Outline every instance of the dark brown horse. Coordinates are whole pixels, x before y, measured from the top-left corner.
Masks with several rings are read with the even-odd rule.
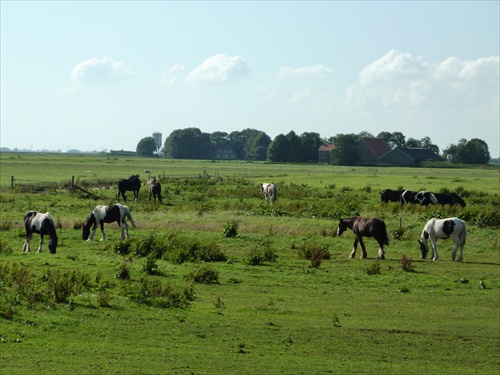
[[[138,196],[141,185],[141,183],[139,179],[139,175],[133,175],[126,179],[122,179],[118,181],[118,189],[117,200],[120,201],[120,194],[123,198],[124,202],[126,202],[126,198],[125,193],[127,191],[133,191],[134,195],[134,201],[138,202]]]
[[[150,201],[152,196],[154,199],[154,203],[156,203],[157,197],[160,204],[161,202],[162,204],[161,189],[161,184],[156,179],[156,177],[152,177],[150,184],[149,193],[149,199]]]
[[[381,202],[400,202],[401,196],[404,191],[405,190],[399,190],[385,189],[381,191]]]
[[[344,231],[348,228],[352,230],[356,237],[353,245],[353,249],[349,257],[354,259],[357,248],[358,241],[360,243],[362,250],[361,258],[366,258],[367,255],[364,243],[361,236],[368,237],[373,237],[379,243],[379,247],[377,259],[385,259],[384,245],[389,245],[389,239],[387,235],[386,226],[383,220],[376,218],[353,217],[353,218],[340,219],[337,231],[337,236],[341,236]]]

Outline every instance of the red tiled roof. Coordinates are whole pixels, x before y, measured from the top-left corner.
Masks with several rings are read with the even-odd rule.
[[[361,138],[360,143],[364,143],[370,152],[376,157],[380,157],[390,151],[391,151],[391,149],[385,142],[385,141],[379,138]]]

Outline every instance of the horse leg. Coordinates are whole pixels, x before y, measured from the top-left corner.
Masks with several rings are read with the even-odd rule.
[[[23,247],[22,252],[31,252],[30,243],[30,241],[32,237],[32,236],[30,233],[29,235],[27,234],[25,238],[25,241]]]
[[[103,241],[107,239],[107,238],[104,228],[104,223],[102,220],[100,223],[100,227],[102,235],[100,241]]]
[[[385,253],[383,245],[384,247],[384,245],[382,241],[378,241],[379,245],[378,255],[377,259],[385,260]]]
[[[122,223],[122,229],[121,227],[122,233],[122,240],[126,238],[129,238],[128,225],[125,219],[124,219]]]
[[[431,236],[432,249],[433,249],[432,253],[432,257],[431,260],[436,261],[434,260],[439,260],[439,256],[437,248],[437,240],[433,237]]]
[[[357,236],[353,244],[353,248],[351,253],[349,257],[350,258],[354,258],[356,253],[358,243],[358,239]]]
[[[42,251],[43,241],[43,235],[40,235],[39,247],[37,251],[39,253],[43,252]]]
[[[363,259],[367,258],[367,254],[364,242],[363,241],[361,236],[359,236],[359,242],[362,250],[362,254],[360,258]]]

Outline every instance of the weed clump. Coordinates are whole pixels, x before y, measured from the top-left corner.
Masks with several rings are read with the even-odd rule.
[[[298,250],[298,254],[299,258],[304,259],[310,260],[311,263],[309,267],[312,268],[319,268],[323,260],[327,260],[331,258],[331,255],[326,246],[321,246],[316,243],[310,243],[304,242]]]
[[[238,232],[238,224],[236,221],[232,220],[228,222],[227,222],[223,229],[223,233],[225,237],[233,237],[237,236]]]
[[[364,272],[368,275],[377,275],[381,273],[380,268],[380,261],[378,260],[376,260],[369,266],[364,269]]]
[[[211,265],[201,265],[186,275],[187,279],[195,282],[209,284],[219,284],[219,271],[215,270]]]
[[[402,254],[401,263],[403,271],[408,272],[413,272],[414,270],[414,268],[412,264],[412,258],[406,255],[406,253]]]
[[[258,248],[252,248],[249,255],[244,259],[245,263],[254,266],[258,265],[262,265],[266,262],[276,262],[277,256],[272,249],[268,248],[261,250]]]

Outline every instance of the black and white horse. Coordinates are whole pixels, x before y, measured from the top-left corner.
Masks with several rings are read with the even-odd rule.
[[[381,202],[400,202],[401,196],[404,191],[405,190],[399,190],[385,189],[381,191]]]
[[[443,239],[452,238],[455,243],[455,247],[452,253],[452,260],[455,261],[457,251],[460,247],[460,255],[458,259],[459,261],[463,261],[463,248],[466,242],[466,222],[460,219],[453,217],[454,218],[440,219],[432,218],[424,226],[421,236],[421,240],[418,241],[420,246],[422,260],[426,258],[429,249],[428,244],[428,239],[430,238],[432,246],[432,255],[431,260],[438,260],[439,256],[437,248],[437,239]]]
[[[25,241],[23,247],[23,252],[30,252],[30,240],[32,239],[33,233],[40,234],[40,239],[38,252],[42,252],[43,240],[45,235],[49,235],[49,241],[48,246],[50,253],[55,254],[58,242],[54,220],[48,212],[43,214],[36,211],[29,211],[24,217],[25,232],[26,230]]]
[[[389,245],[389,239],[387,234],[385,222],[382,219],[374,218],[352,217],[354,218],[340,219],[337,230],[337,236],[341,236],[346,229],[351,229],[356,237],[353,245],[353,249],[349,257],[350,258],[354,258],[357,248],[358,241],[361,246],[362,252],[361,258],[366,258],[367,254],[365,246],[363,241],[362,236],[375,238],[379,245],[378,255],[377,259],[385,259],[384,245]]]
[[[424,206],[428,206],[430,204],[437,204],[438,201],[434,194],[428,191],[421,191],[417,192],[409,190],[405,190],[401,195],[401,206],[409,203],[414,204],[419,204]]]
[[[274,183],[262,183],[260,186],[260,194],[265,196],[265,199],[266,203],[274,203],[277,198],[277,189]]]
[[[160,182],[157,181],[155,177],[152,177],[152,178],[149,189],[149,199],[150,201],[152,196],[154,199],[154,203],[156,203],[157,198],[160,203],[162,203],[161,190],[161,186]]]
[[[123,201],[126,202],[126,198],[125,193],[127,191],[133,191],[134,195],[134,201],[138,202],[138,196],[141,185],[141,183],[139,179],[139,175],[132,175],[127,179],[123,179],[119,180],[118,185],[118,187],[117,200],[120,201],[120,194],[123,198]]]
[[[443,205],[447,204],[451,206],[454,206],[455,204],[459,204],[463,209],[466,205],[465,201],[457,194],[453,192],[451,193],[433,193],[436,198],[439,204]]]
[[[112,204],[114,205],[106,206],[98,205],[90,212],[81,228],[82,232],[82,240],[86,240],[89,241],[94,239],[96,233],[97,225],[100,225],[102,235],[101,240],[102,241],[107,239],[104,229],[104,223],[110,223],[117,222],[121,231],[121,240],[129,237],[127,219],[131,221],[132,227],[137,228],[128,207],[120,204]]]

